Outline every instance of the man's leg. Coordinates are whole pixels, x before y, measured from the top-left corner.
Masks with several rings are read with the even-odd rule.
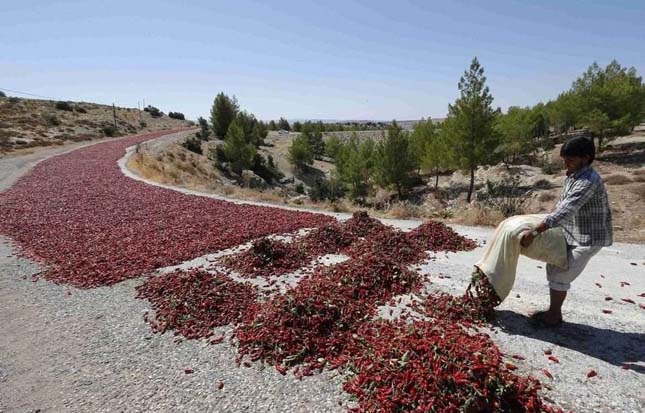
[[[544,322],[548,325],[554,325],[559,323],[562,319],[562,306],[565,300],[567,295],[567,291],[560,291],[550,288],[550,307],[545,313],[543,317]]]
[[[569,247],[568,256],[569,268],[565,270],[549,264],[547,266],[547,278],[549,282],[550,290],[550,307],[544,314],[542,318],[545,324],[550,325],[554,325],[560,323],[562,319],[562,307],[567,295],[571,282],[577,278],[582,272],[590,260],[602,247]]]

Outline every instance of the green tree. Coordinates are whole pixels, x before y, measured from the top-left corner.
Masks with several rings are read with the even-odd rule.
[[[353,200],[360,199],[364,200],[371,188],[370,179],[374,173],[375,155],[375,142],[371,139],[366,139],[359,142],[355,132],[346,144],[341,143],[337,150],[336,161],[336,174],[338,178],[348,189],[348,195]]]
[[[566,132],[571,128],[577,125],[582,116],[582,111],[579,96],[569,90],[568,92],[561,93],[555,101],[549,102],[546,106],[546,110],[549,122],[557,132],[562,133]]]
[[[449,108],[448,116],[442,124],[448,144],[458,167],[470,174],[470,183],[467,198],[467,202],[471,201],[474,185],[474,173],[478,166],[493,163],[498,157],[497,151],[498,139],[494,126],[500,111],[492,108],[493,97],[486,85],[486,79],[483,68],[476,57],[472,61],[469,69],[465,71],[458,84],[460,96]]]
[[[302,123],[298,121],[297,121],[293,123],[292,130],[295,132],[301,132],[302,130]]]
[[[224,152],[227,160],[231,163],[231,167],[234,172],[241,173],[243,169],[248,169],[252,166],[254,156],[256,152],[255,146],[251,143],[247,141],[243,128],[236,118],[230,125],[225,137]]]
[[[527,108],[522,108],[515,106],[510,106],[506,114],[500,114],[497,119],[496,123],[496,127],[500,137],[501,150],[507,162],[514,162],[518,156],[530,153],[533,149],[533,135],[535,127],[531,109]]]
[[[274,120],[272,120],[269,122],[268,129],[271,131],[277,131],[278,129],[276,124]]]
[[[215,99],[211,109],[211,123],[214,134],[218,137],[225,137],[228,131],[229,126],[237,116],[239,109],[238,103],[235,97],[230,98],[222,92],[220,92]]]
[[[532,128],[531,133],[532,137],[537,138],[543,138],[549,136],[549,125],[547,113],[546,108],[544,104],[540,102],[531,109],[530,120]]]
[[[383,187],[393,187],[397,190],[397,194],[402,198],[404,190],[408,188],[410,184],[410,174],[416,167],[416,162],[415,157],[412,153],[408,134],[402,130],[394,120],[388,129],[387,136],[377,144],[375,155],[375,175],[377,183]]]
[[[580,106],[583,112],[582,123],[589,128],[598,140],[598,150],[602,151],[607,141],[623,134],[627,134],[642,121],[644,115],[645,91],[641,78],[633,67],[629,69],[620,65],[618,61],[614,60],[603,69],[595,62],[589,67],[585,73],[574,82],[571,90],[580,100]]]
[[[291,129],[289,122],[285,118],[281,117],[278,122],[278,129],[282,129],[288,131],[292,130]]]
[[[302,136],[307,140],[316,158],[322,156],[324,152],[324,145],[321,128],[325,128],[322,124],[318,124],[307,121],[302,125],[301,132]]]
[[[294,165],[296,169],[300,171],[304,171],[308,165],[312,165],[314,160],[314,156],[313,151],[306,138],[301,135],[292,140],[292,142],[288,150],[288,158],[290,162]]]
[[[412,134],[410,136],[410,142],[412,154],[414,155],[417,168],[421,168],[421,162],[425,152],[427,144],[436,136],[437,131],[435,126],[430,117],[426,120],[423,118],[414,125]]]
[[[341,150],[342,150],[343,144],[340,139],[336,135],[331,135],[324,144],[325,149],[324,150],[325,155],[337,161],[337,158]]]
[[[411,137],[413,152],[416,157],[417,167],[425,171],[435,175],[435,195],[437,192],[439,174],[448,169],[451,165],[450,156],[443,134],[436,127],[430,118],[426,120],[423,119],[415,124]]]

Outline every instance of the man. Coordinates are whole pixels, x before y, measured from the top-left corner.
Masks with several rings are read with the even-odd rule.
[[[593,140],[581,137],[569,139],[562,147],[559,155],[564,159],[567,175],[559,202],[553,212],[547,216],[535,230],[522,234],[521,245],[525,247],[531,244],[536,235],[552,227],[561,226],[567,243],[567,251],[569,267],[565,270],[548,264],[546,270],[550,289],[550,307],[533,315],[531,319],[535,324],[548,327],[559,326],[562,322],[562,306],[572,281],[580,275],[589,261],[602,247],[612,245],[613,238],[611,212],[604,183],[599,175],[591,166],[595,156],[595,148]]]

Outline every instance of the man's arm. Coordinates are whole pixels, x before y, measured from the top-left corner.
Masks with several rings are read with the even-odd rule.
[[[543,223],[545,227],[544,230],[558,225],[561,221],[566,220],[571,217],[594,195],[597,183],[586,178],[585,180],[580,180],[574,183],[571,189],[564,199],[558,204],[555,210],[544,219]]]
[[[595,183],[590,180],[581,180],[575,183],[567,195],[557,206],[555,210],[550,214],[532,231],[527,231],[522,234],[520,241],[521,246],[526,248],[531,244],[537,234],[541,233],[557,225],[562,221],[570,217],[578,211],[593,195],[595,191]]]

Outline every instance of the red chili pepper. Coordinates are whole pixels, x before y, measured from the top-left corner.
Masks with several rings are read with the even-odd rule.
[[[548,359],[553,362],[555,363],[559,363],[559,361],[557,357],[553,356],[549,356]]]
[[[545,369],[542,369],[542,371],[545,375],[546,376],[551,379],[553,379],[553,377],[549,370]]]
[[[588,371],[587,376],[589,378],[594,377],[598,374],[597,373],[594,369]]]

